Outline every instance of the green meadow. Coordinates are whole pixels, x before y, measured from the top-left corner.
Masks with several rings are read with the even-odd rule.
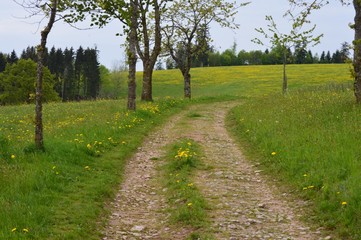
[[[288,65],[289,93],[285,96],[281,96],[282,66],[253,66],[202,68],[192,70],[192,101],[183,100],[183,82],[179,70],[154,71],[154,103],[138,103],[138,111],[128,113],[125,100],[106,100],[70,103],[47,103],[44,108],[45,134],[45,152],[35,151],[33,145],[33,118],[34,106],[30,105],[0,107],[0,239],[99,239],[108,213],[106,206],[113,197],[122,178],[123,169],[127,159],[140,145],[147,134],[163,123],[171,116],[189,105],[214,101],[238,101],[239,105],[230,112],[227,118],[228,128],[250,160],[261,164],[266,174],[277,178],[281,187],[293,192],[294,196],[312,201],[312,221],[334,231],[341,239],[359,239],[361,235],[361,190],[359,186],[361,175],[361,108],[354,103],[349,65],[316,64],[312,65]],[[122,96],[126,94],[125,82],[123,83]]]

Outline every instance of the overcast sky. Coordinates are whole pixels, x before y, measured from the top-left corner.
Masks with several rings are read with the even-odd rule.
[[[286,31],[290,28],[287,19],[282,18],[283,13],[288,9],[288,0],[253,0],[251,4],[245,7],[240,8],[235,21],[240,24],[240,28],[236,30],[222,29],[215,25],[211,27],[211,35],[214,40],[213,45],[220,51],[227,49],[236,41],[239,50],[244,49],[248,51],[259,49],[264,50],[265,48],[250,42],[253,38],[261,36],[253,29],[261,27],[266,27],[267,23],[265,20],[265,15],[272,15],[282,30]],[[96,47],[99,51],[100,63],[105,65],[110,68],[117,62],[124,59],[124,54],[119,46],[124,42],[123,38],[115,36],[116,33],[121,31],[122,27],[119,22],[114,21],[106,27],[102,29],[82,30],[76,30],[61,22],[56,23],[48,39],[48,46],[50,47],[54,45],[61,48],[72,47],[76,49],[80,46],[87,47]],[[36,20],[26,19],[21,19],[28,14],[19,6],[11,0],[2,0],[0,10],[0,52],[9,53],[14,49],[19,55],[22,50],[28,46],[34,46],[38,44],[40,39],[39,32],[37,24],[30,24]],[[315,13],[312,17],[313,23],[317,24],[316,33],[323,33],[324,35],[319,45],[311,49],[315,53],[319,53],[330,50],[332,52],[340,48],[342,42],[347,42],[351,43],[353,38],[353,31],[348,27],[349,23],[353,23],[354,11],[352,6],[341,6],[338,0],[333,0],[330,5]]]

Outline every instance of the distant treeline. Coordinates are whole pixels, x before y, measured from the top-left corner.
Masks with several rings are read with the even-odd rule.
[[[257,50],[249,51],[241,50],[238,53],[236,43],[232,47],[222,52],[216,51],[212,48],[193,59],[193,67],[200,67],[207,66],[211,67],[216,66],[229,66],[252,65],[268,65],[283,64],[283,56],[281,48],[277,47],[270,50],[266,49],[265,51]],[[287,60],[287,64],[307,64],[320,63],[324,64],[335,63],[346,63],[350,58],[350,47],[348,43],[344,42],[341,46],[340,50],[336,50],[334,53],[323,51],[321,55],[313,54],[311,50],[307,50],[296,46],[293,51],[288,48]],[[166,60],[166,69],[172,69],[176,67],[175,63],[170,58]]]
[[[85,48],[79,47],[75,52],[73,48],[63,50],[59,48],[52,47],[46,54],[45,61],[45,65],[50,71],[54,79],[52,79],[53,84],[53,88],[59,97],[64,101],[68,101],[84,99],[97,99],[100,89],[100,66],[98,60],[98,53],[96,49]],[[9,89],[3,84],[6,84],[6,80],[12,77],[7,75],[14,74],[13,68],[22,68],[26,65],[27,67],[34,66],[30,64],[23,64],[23,60],[30,60],[36,63],[37,59],[36,49],[33,47],[29,47],[22,51],[22,52],[19,58],[14,50],[9,54],[4,54],[0,52],[0,95],[4,98],[12,92],[6,92],[5,89]],[[17,63],[22,60],[21,64],[17,64]],[[27,71],[31,69],[23,69]]]

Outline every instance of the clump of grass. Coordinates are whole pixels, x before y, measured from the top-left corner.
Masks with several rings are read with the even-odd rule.
[[[305,91],[297,93],[291,93],[288,97],[278,96],[263,97],[257,100],[247,101],[239,107],[233,109],[228,119],[229,126],[236,138],[247,146],[245,150],[251,158],[255,158],[268,170],[279,177],[281,181],[304,197],[313,201],[316,219],[324,226],[335,231],[343,239],[358,239],[361,234],[361,191],[360,187],[361,177],[361,150],[360,146],[361,138],[361,110],[360,106],[355,105],[351,90],[334,90]]]
[[[193,182],[192,178],[194,171],[202,165],[199,158],[200,152],[200,148],[194,141],[186,139],[173,145],[169,151],[166,158],[167,160],[166,164],[163,166],[164,170],[164,180],[167,191],[168,202],[170,206],[169,210],[173,221],[198,229],[191,234],[190,239],[195,239],[194,236],[200,236],[196,239],[211,239],[210,237],[204,238],[209,227],[209,223],[206,212],[207,204],[205,200]]]

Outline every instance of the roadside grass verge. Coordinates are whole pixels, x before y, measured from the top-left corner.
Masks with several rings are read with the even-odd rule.
[[[355,104],[352,90],[342,87],[326,88],[322,89],[294,92],[285,97],[277,95],[250,100],[233,109],[229,115],[227,121],[229,129],[238,141],[242,143],[245,152],[250,158],[260,163],[263,168],[273,176],[277,176],[281,183],[305,198],[312,199],[315,221],[338,234],[338,239],[359,239],[361,235],[361,190],[360,186],[361,178],[361,108]]]
[[[35,151],[32,143],[33,127],[32,116],[33,106],[14,106],[1,108],[0,123],[0,233],[0,239],[100,239],[102,235],[99,231],[104,224],[108,212],[104,203],[112,199],[122,178],[122,174],[125,161],[139,146],[147,134],[171,115],[187,105],[186,101],[170,99],[153,103],[140,103],[136,112],[125,111],[125,101],[104,101],[58,104],[46,104],[44,111],[46,152]]]
[[[199,145],[194,141],[187,139],[183,139],[171,146],[165,158],[166,162],[162,167],[164,187],[167,189],[166,196],[170,207],[168,211],[170,212],[172,222],[191,227],[196,230],[189,236],[189,239],[213,239],[209,232],[209,222],[206,211],[208,207],[206,202],[202,195],[193,182],[192,179],[194,172],[202,166],[200,159],[201,150]]]

